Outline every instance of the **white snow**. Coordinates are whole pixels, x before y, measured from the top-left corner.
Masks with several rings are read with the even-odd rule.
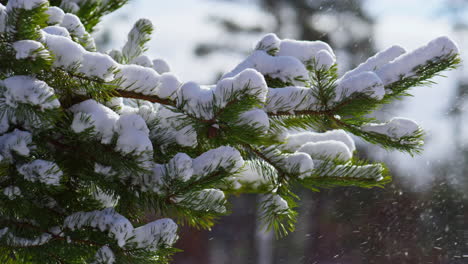
[[[43,58],[50,57],[50,53],[46,50],[42,44],[42,43],[32,40],[21,40],[13,43],[13,47],[16,53],[16,59],[25,59],[29,58],[33,60],[37,57],[41,57]]]
[[[280,88],[269,88],[268,90],[267,103],[265,107],[265,111],[275,113],[280,111],[285,112],[289,112],[302,110],[309,109],[315,109],[318,102],[316,98],[312,96],[310,88],[305,87],[291,86]]]
[[[266,34],[257,44],[255,49],[259,50],[263,50],[267,52],[275,50],[279,50],[280,45],[281,41],[277,36],[277,35],[273,33],[268,33],[270,34]]]
[[[95,255],[95,261],[91,264],[111,264],[115,263],[115,256],[112,250],[106,245],[105,245],[98,250]]]
[[[65,37],[69,39],[71,39],[71,38],[70,34],[66,28],[59,26],[49,26],[42,29],[43,31],[44,32],[48,34],[53,35]]]
[[[46,12],[47,15],[49,15],[48,22],[49,25],[55,25],[61,23],[65,15],[64,11],[58,7],[54,6],[50,6]]]
[[[376,54],[368,59],[363,63],[362,63],[354,69],[345,73],[340,79],[343,80],[363,72],[372,71],[376,71],[396,58],[400,56],[406,52],[404,48],[398,45],[394,45]]]
[[[85,30],[84,26],[76,15],[69,13],[68,13],[63,16],[61,23],[59,25],[67,29],[72,37],[76,38],[76,40],[82,44],[86,50],[94,51],[96,50],[96,46],[95,45],[94,40],[89,33]]]
[[[144,55],[141,55],[137,57],[130,61],[130,64],[133,64],[140,65],[140,66],[152,68],[153,66],[153,64],[151,60],[148,56]]]
[[[104,144],[109,144],[114,134],[114,126],[119,118],[119,115],[117,114],[109,108],[91,99],[72,106],[70,109],[74,114],[74,118],[71,127],[74,132],[78,133],[83,132],[86,128],[94,127],[93,134]]]
[[[32,136],[29,132],[16,129],[14,131],[0,136],[0,152],[3,158],[12,161],[13,157],[13,153],[23,156],[29,156],[32,149],[34,149],[34,146],[32,146]]]
[[[107,231],[112,238],[115,239],[120,247],[143,248],[151,250],[155,250],[162,245],[172,245],[177,238],[177,225],[170,219],[162,219],[151,222],[143,226],[136,228],[135,229],[128,219],[118,213],[112,208],[107,208],[101,211],[98,210],[89,212],[77,212],[65,218],[63,226],[66,228],[73,230],[81,229],[86,226],[97,228],[102,232]]]
[[[153,148],[152,144],[149,138],[149,130],[145,122],[139,115],[135,114],[128,114],[120,116],[115,126],[115,131],[118,135],[116,146],[116,150],[126,154],[132,153],[136,155],[140,155],[146,152],[151,152],[151,157]]]
[[[277,56],[291,56],[299,59],[302,63],[307,64],[313,60],[317,60],[317,54],[318,56],[320,51],[324,51],[328,53],[326,56],[328,56],[333,60],[332,65],[335,61],[335,56],[332,49],[327,43],[320,41],[304,41],[285,39],[281,41],[279,49]],[[325,56],[323,52],[321,56]],[[324,60],[324,58],[321,59]],[[329,58],[326,59],[329,60]]]
[[[337,84],[335,92],[336,94],[335,101],[340,101],[356,93],[361,93],[366,95],[377,100],[381,100],[385,94],[385,89],[383,84],[380,78],[374,72],[370,72],[366,71],[341,80]]]
[[[269,77],[279,79],[283,82],[295,85],[303,85],[303,80],[309,80],[308,72],[303,64],[296,58],[289,56],[272,56],[262,50],[255,50],[253,53],[231,71],[225,74],[222,78],[227,78],[235,76],[245,69],[254,69],[260,72],[261,74],[271,76]]]
[[[304,178],[310,175],[310,174],[314,168],[314,163],[311,157],[311,156],[306,153],[301,152],[297,152],[295,153],[289,154],[285,154],[281,162],[287,173],[296,174],[298,174],[299,179],[300,178]]]
[[[440,37],[431,41],[426,45],[403,55],[386,64],[376,71],[376,74],[381,78],[384,85],[388,85],[399,80],[403,77],[411,77],[415,75],[414,71],[416,67],[427,64],[430,61],[437,61],[460,52],[456,44],[448,37]]]
[[[21,189],[20,191],[19,187],[11,185],[3,189],[3,194],[9,198],[11,200],[13,200],[18,197],[21,196]]]
[[[45,45],[55,56],[53,66],[63,68],[67,70],[72,70],[78,67],[82,61],[83,55],[85,53],[85,49],[80,45],[76,43],[67,37],[49,34],[47,32],[43,31]]]
[[[269,128],[269,118],[266,112],[261,109],[256,109],[248,111],[242,113],[239,117],[239,119],[238,124],[246,126],[249,126],[253,128],[259,129],[263,132],[266,133]]]
[[[96,77],[108,82],[114,80],[114,74],[119,65],[108,55],[100,53],[90,52],[84,52],[81,67],[78,68],[78,71],[83,74],[90,77]]]
[[[240,169],[243,165],[244,161],[240,154],[238,150],[232,147],[226,146],[222,146],[215,149],[212,149],[202,154],[193,160],[193,174],[199,178],[207,176],[215,171],[219,168],[223,168],[226,173],[233,173]]]
[[[293,133],[288,135],[287,141],[283,146],[284,149],[290,151],[295,151],[305,144],[309,142],[316,142],[332,140],[342,142],[345,144],[351,153],[355,151],[356,147],[353,139],[343,130],[331,130],[323,133],[311,132],[307,132]]]
[[[183,153],[177,153],[168,163],[166,167],[167,168],[168,176],[182,181],[185,182],[189,180],[192,176],[193,175],[192,160],[187,154]]]
[[[152,62],[153,68],[155,70],[160,74],[166,73],[167,72],[171,72],[169,64],[164,60],[159,58],[158,59],[154,59]]]
[[[7,16],[6,7],[1,4],[0,5],[0,33],[5,32],[6,28],[6,22]]]
[[[190,147],[194,147],[198,144],[197,139],[197,133],[192,125],[187,125],[183,126],[179,120],[179,118],[183,118],[183,114],[178,113],[171,111],[167,106],[160,105],[157,112],[157,116],[160,121],[158,125],[154,131],[152,131],[151,138],[161,138],[168,139],[162,144],[170,144],[174,142],[181,146]]]
[[[46,0],[9,0],[6,6],[7,10],[15,9],[16,8],[20,9],[31,10],[38,7],[42,5],[48,5],[48,1]]]
[[[18,172],[23,175],[26,180],[33,182],[40,182],[48,185],[59,186],[61,177],[62,177],[63,173],[60,169],[56,163],[39,159],[30,162],[22,165],[18,167]]]
[[[410,119],[399,117],[393,117],[389,122],[385,123],[372,123],[362,126],[361,128],[363,131],[372,132],[389,136],[390,137],[396,139],[407,136],[411,136],[420,129],[419,125],[414,121]]]
[[[148,27],[152,27],[151,21],[147,19],[141,19],[136,22],[134,26],[128,35],[128,39],[122,50],[123,56],[129,61],[130,61],[142,54],[144,50],[139,44],[144,40],[149,38],[148,34],[141,29]]]
[[[313,142],[309,142],[301,146],[297,151],[306,153],[310,155],[314,159],[332,158],[336,158],[342,161],[347,161],[352,158],[352,153],[345,143],[340,141],[332,140],[324,140],[326,141]]]
[[[58,99],[54,98],[54,89],[48,86],[45,82],[41,81],[29,76],[17,75],[3,80],[3,85],[5,86],[6,90],[4,94],[6,104],[12,107],[16,107],[20,103],[33,105],[38,106],[41,110],[48,109],[58,108],[60,105]]]
[[[268,194],[264,196],[264,201],[263,210],[271,210],[276,214],[285,214],[289,208],[287,201],[283,199],[280,195],[276,194]]]

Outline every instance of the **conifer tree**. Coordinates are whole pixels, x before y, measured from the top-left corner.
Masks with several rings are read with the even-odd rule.
[[[0,260],[4,263],[167,263],[176,249],[171,247],[177,239],[177,224],[186,224],[200,228],[210,228],[216,219],[229,211],[226,196],[250,192],[263,195],[262,218],[266,228],[273,228],[279,237],[294,230],[296,213],[294,209],[299,199],[292,191],[292,186],[303,186],[312,190],[338,186],[381,187],[391,179],[384,165],[354,159],[355,146],[351,134],[387,149],[394,149],[414,154],[422,147],[423,130],[412,120],[396,117],[384,123],[369,116],[377,108],[408,95],[409,88],[431,83],[430,79],[445,70],[454,68],[459,62],[458,49],[450,39],[442,36],[411,52],[395,45],[377,54],[342,76],[337,77],[334,51],[324,42],[280,39],[273,34],[266,35],[247,58],[212,86],[202,86],[192,82],[181,83],[164,60],[152,60],[144,53],[154,27],[149,20],[141,19],[134,25],[123,48],[106,54],[97,52],[91,33],[102,16],[122,6],[127,0],[8,0],[2,0],[0,6]],[[146,221],[145,214],[151,210],[160,217],[154,221]]]

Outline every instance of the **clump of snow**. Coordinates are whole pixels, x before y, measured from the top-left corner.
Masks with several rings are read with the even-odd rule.
[[[241,125],[249,126],[258,129],[266,133],[269,127],[269,118],[266,112],[260,109],[255,109],[253,110],[247,111],[243,113],[239,116],[239,121],[237,122]]]
[[[299,178],[304,178],[310,175],[311,172],[314,168],[314,163],[311,157],[311,156],[306,153],[301,152],[298,152],[290,154],[285,154],[281,162],[283,166],[287,172],[293,174],[297,174]]]
[[[55,57],[54,61],[53,66],[63,68],[67,70],[72,70],[78,67],[82,61],[85,50],[82,46],[76,43],[67,37],[49,34],[44,31],[44,42],[47,48],[53,53]]]
[[[40,6],[44,5],[48,5],[48,1],[46,0],[9,0],[6,6],[7,10],[16,9],[20,9],[31,10]]]
[[[256,164],[251,161],[245,161],[244,165],[232,178],[233,181],[242,185],[246,184],[255,188],[259,186],[266,185],[270,185],[273,179],[269,179],[264,173],[263,169],[256,168]],[[268,166],[270,171],[274,171],[274,168],[270,165],[266,163],[261,166]]]
[[[32,136],[29,132],[16,129],[14,131],[0,136],[0,152],[4,159],[13,160],[13,153],[23,156],[29,156],[30,151],[35,147],[31,146],[32,142]]]
[[[108,55],[99,53],[91,52],[84,52],[83,54],[81,66],[78,69],[79,72],[85,74],[86,76],[99,78],[105,81],[112,81],[114,78],[114,74],[117,68],[118,68],[118,64]]]
[[[6,104],[12,107],[16,107],[20,103],[28,104],[38,106],[41,110],[48,109],[58,108],[60,105],[58,99],[54,98],[54,89],[50,87],[44,82],[36,79],[30,76],[17,75],[3,80],[3,85],[5,86],[6,90],[4,94]]]
[[[212,149],[202,154],[193,160],[193,173],[195,176],[202,177],[206,176],[216,171],[219,167],[224,169],[227,173],[233,173],[240,169],[243,165],[244,161],[240,154],[238,150],[232,147],[222,146],[215,149]]]
[[[20,191],[19,187],[11,185],[3,189],[3,194],[9,198],[11,200],[13,200],[18,197],[21,196],[21,189]]]
[[[419,66],[425,65],[430,61],[438,61],[452,55],[458,54],[459,50],[456,44],[448,37],[439,37],[429,42],[428,44],[410,52],[400,56],[376,71],[376,74],[381,78],[384,85],[390,84],[399,80],[403,77],[411,77],[415,75],[415,69]]]
[[[327,43],[320,41],[302,41],[287,39],[281,41],[279,49],[277,56],[290,56],[294,57],[298,59],[303,63],[307,65],[314,60],[318,61],[321,60],[324,65],[328,64],[330,66],[334,64],[336,59],[332,49]]]
[[[349,161],[352,157],[352,153],[345,143],[340,141],[332,140],[324,140],[326,141],[313,142],[309,142],[301,146],[297,151],[306,153],[310,155],[313,159],[334,158],[343,161]]]
[[[43,245],[50,241],[52,237],[52,235],[47,233],[44,233],[39,236],[35,238],[26,238],[15,236],[12,232],[8,232],[10,228],[6,227],[2,229],[0,229],[0,239],[1,237],[3,240],[3,236],[7,235],[6,241],[8,241],[8,245],[10,246],[17,247],[30,247]]]
[[[43,31],[44,32],[48,34],[53,35],[65,37],[69,39],[71,39],[71,38],[70,34],[66,28],[59,26],[49,26],[42,29]]]
[[[132,64],[140,65],[140,66],[152,68],[153,64],[151,60],[148,56],[144,55],[140,55],[129,62]]]
[[[262,50],[255,50],[253,53],[231,71],[225,74],[222,79],[232,77],[247,69],[254,69],[258,71],[263,75],[267,75],[272,78],[276,78],[286,83],[291,83],[294,85],[303,85],[304,80],[308,80],[309,78],[308,72],[303,63],[296,58],[291,56],[272,56]]]
[[[50,56],[49,52],[45,49],[42,43],[32,40],[21,40],[13,43],[13,47],[16,53],[16,59],[27,59],[29,58],[33,60],[37,57],[45,58],[50,57]]]
[[[78,133],[82,132],[86,129],[94,127],[93,134],[104,144],[109,144],[111,141],[114,134],[114,126],[119,118],[119,115],[117,114],[109,108],[91,99],[72,106],[70,109],[74,114],[74,118],[71,127],[74,132]]]
[[[394,45],[378,53],[364,62],[359,65],[354,69],[345,73],[341,79],[343,80],[361,73],[369,71],[376,71],[396,58],[406,53],[406,50],[402,47],[398,45]]]
[[[189,180],[192,176],[193,175],[192,160],[187,154],[183,153],[177,153],[168,163],[166,167],[169,177],[178,179],[185,182]]]
[[[315,109],[318,102],[316,98],[312,96],[311,89],[306,87],[288,86],[289,87],[275,88],[269,88],[268,91],[267,102],[265,107],[265,111],[274,113],[279,112],[290,112],[308,109]]]
[[[77,212],[65,218],[63,226],[66,228],[73,230],[81,229],[86,226],[97,228],[102,232],[107,231],[112,238],[115,239],[120,247],[143,248],[151,250],[155,250],[164,245],[171,245],[177,240],[177,225],[170,219],[160,219],[135,229],[128,219],[118,213],[112,208],[107,208],[101,211],[98,210],[89,212]]]
[[[59,25],[67,29],[70,33],[72,37],[76,38],[77,41],[84,46],[85,49],[93,51],[97,49],[95,45],[94,40],[88,32],[87,33],[83,24],[82,24],[80,20],[76,15],[69,13],[68,13],[63,16],[61,23]]]
[[[54,6],[50,6],[46,12],[47,15],[49,15],[48,22],[49,25],[55,25],[61,23],[65,15],[64,11],[58,7]]]
[[[214,105],[220,108],[226,107],[228,103],[238,99],[242,96],[249,95],[256,98],[261,102],[265,102],[266,99],[267,89],[266,83],[262,75],[252,69],[247,69],[232,77],[227,77],[219,81],[215,87],[211,86],[201,86],[192,82],[187,82],[179,89],[177,99],[177,105],[189,114],[208,120],[212,119],[214,115],[214,109],[209,106]]]
[[[332,140],[342,142],[345,144],[351,153],[355,151],[356,147],[353,139],[343,130],[331,130],[323,133],[311,132],[302,132],[289,134],[287,138],[287,142],[283,146],[284,149],[290,151],[295,151],[305,144],[309,142],[316,142]]]
[[[28,163],[22,165],[18,167],[18,172],[23,175],[26,180],[33,182],[40,182],[48,185],[59,186],[61,177],[62,177],[63,173],[55,162],[47,161],[38,159]]]
[[[159,58],[158,59],[154,59],[152,62],[153,68],[155,70],[160,74],[167,73],[165,72],[170,72],[170,67],[168,63],[164,60]]]
[[[268,194],[263,197],[264,201],[262,206],[264,213],[268,212],[269,211],[273,212],[275,214],[286,214],[289,209],[289,206],[286,200],[283,199],[280,195],[276,194]]]
[[[128,114],[120,116],[115,126],[115,131],[118,135],[116,146],[116,150],[126,154],[132,153],[138,155],[139,155],[145,152],[152,152],[153,148],[152,144],[149,138],[149,130],[145,122],[139,115],[135,114]]]
[[[95,255],[95,261],[91,264],[111,264],[115,263],[115,256],[112,250],[106,245],[105,245],[98,250]]]
[[[336,94],[335,101],[340,101],[356,93],[361,93],[375,99],[380,100],[384,97],[385,93],[385,88],[380,78],[373,72],[363,72],[339,81],[336,88],[335,93]]]
[[[3,32],[5,32],[6,28],[6,22],[7,16],[6,7],[1,4],[0,5],[0,33]]]
[[[167,144],[176,143],[181,146],[190,147],[194,147],[198,144],[197,139],[197,134],[193,126],[189,124],[184,126],[179,119],[183,119],[183,114],[178,113],[171,111],[167,106],[160,105],[157,112],[157,117],[160,121],[152,133],[151,138],[162,138],[166,139],[162,144]]]
[[[414,135],[420,128],[418,124],[414,121],[410,119],[399,117],[394,117],[389,122],[385,123],[379,123],[381,124],[373,123],[367,124],[361,127],[362,131],[372,132],[385,135],[397,139],[402,138],[402,137]]]
[[[255,50],[262,50],[267,52],[274,51],[278,51],[280,46],[281,41],[277,36],[277,35],[273,33],[270,33],[266,35],[257,43]]]

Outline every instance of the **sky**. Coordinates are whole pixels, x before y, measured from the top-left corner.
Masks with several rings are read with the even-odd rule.
[[[123,46],[128,32],[136,20],[143,17],[151,20],[156,28],[153,38],[149,44],[148,55],[153,58],[163,58],[170,64],[173,72],[183,81],[195,81],[206,85],[214,80],[215,73],[220,69],[227,71],[241,61],[242,57],[230,55],[217,55],[208,59],[199,59],[193,54],[194,44],[226,37],[218,27],[208,19],[210,14],[222,14],[228,16],[242,16],[242,21],[248,24],[262,24],[269,23],[269,18],[254,5],[246,3],[242,5],[212,0],[180,0],[176,1],[134,0],[117,12],[105,18],[99,28],[112,30],[112,46],[118,48]],[[450,128],[446,113],[454,92],[455,80],[464,73],[460,70],[446,73],[447,78],[436,78],[437,86],[416,88],[413,92],[414,97],[405,99],[397,108],[396,114],[416,120],[426,131],[427,143],[423,154],[412,158],[405,154],[381,152],[376,152],[377,158],[386,159],[399,164],[408,176],[414,178],[417,184],[423,184],[431,177],[423,170],[429,170],[429,162],[435,162],[450,154]],[[416,48],[441,35],[446,35],[462,42],[453,31],[449,16],[444,15],[441,0],[367,0],[366,7],[371,15],[376,20],[374,40],[379,51],[396,43],[410,50]],[[254,44],[257,39],[245,39],[244,41]]]

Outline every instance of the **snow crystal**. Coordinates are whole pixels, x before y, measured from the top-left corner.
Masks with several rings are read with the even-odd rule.
[[[41,81],[29,76],[15,75],[17,76],[10,77],[4,80],[3,83],[6,89],[4,94],[5,98],[5,103],[12,107],[16,107],[20,103],[28,104],[38,106],[41,110],[48,109],[58,108],[60,104],[57,98],[53,98],[54,94],[54,89],[48,86],[45,82]]]
[[[8,10],[9,10],[17,8],[28,10],[31,10],[38,7],[42,5],[47,5],[49,1],[45,0],[9,0],[6,6]]]
[[[107,246],[103,246],[96,252],[95,257],[95,261],[91,264],[111,264],[115,263],[115,256],[112,250]]]
[[[48,22],[49,25],[53,25],[61,23],[65,15],[64,11],[58,7],[52,6],[48,8],[48,9],[46,12],[47,15],[49,15]]]
[[[384,97],[385,93],[385,89],[381,80],[374,72],[363,72],[341,80],[338,83],[335,91],[336,95],[335,101],[340,101],[356,93],[362,93],[370,97],[375,99],[380,100]]]
[[[255,49],[259,50],[263,50],[267,52],[277,50],[275,51],[279,50],[281,40],[277,37],[277,35],[273,33],[268,33],[270,34],[265,35],[257,44]]]
[[[302,41],[287,39],[281,41],[279,49],[277,56],[290,56],[294,57],[298,59],[305,64],[307,64],[313,60],[317,60],[316,56],[318,55],[320,51],[324,51],[328,53],[327,55],[333,60],[333,64],[335,60],[335,56],[332,49],[327,43],[320,41]],[[322,52],[321,56],[325,56]]]
[[[149,138],[149,130],[145,122],[139,115],[135,114],[130,114],[126,115],[122,115],[117,122],[115,127],[115,131],[118,135],[116,146],[116,150],[122,152],[126,154],[133,153],[136,155],[139,155],[145,152],[152,152],[153,148],[152,143]]]
[[[396,58],[400,56],[406,52],[406,50],[400,46],[396,45],[390,47],[385,50],[378,53],[364,62],[354,69],[344,74],[341,79],[343,80],[352,76],[354,76],[360,73],[370,71],[376,71]]]
[[[48,34],[53,35],[65,37],[69,39],[71,39],[71,37],[67,29],[63,27],[59,26],[49,26],[42,29],[43,31],[44,32]]]
[[[385,123],[375,124],[377,123],[372,123],[362,126],[361,129],[368,132],[374,132],[380,134],[386,135],[392,138],[399,139],[399,138],[412,135],[420,129],[419,125],[414,121],[410,119],[398,117],[394,117],[389,122]]]
[[[212,149],[202,154],[193,160],[193,174],[199,177],[206,176],[216,171],[219,167],[223,168],[226,173],[232,173],[236,171],[242,167],[244,162],[238,150],[234,148],[226,146],[222,146],[215,149]]]
[[[355,151],[356,147],[353,139],[343,130],[331,130],[324,133],[310,132],[305,132],[295,133],[288,135],[287,141],[283,146],[285,150],[291,151],[295,151],[305,144],[309,142],[316,142],[332,140],[342,142],[345,144],[351,153]]]
[[[123,248],[126,244],[131,245],[135,248],[144,248],[154,250],[158,248],[161,244],[166,245],[172,245],[177,238],[177,225],[170,219],[161,219],[142,226],[135,229],[127,218],[119,214],[112,208],[107,208],[101,211],[81,212],[75,213],[65,218],[64,223],[64,227],[73,230],[81,229],[86,226],[97,228],[102,232],[108,231],[110,237],[114,238],[119,246]]]
[[[399,80],[403,77],[410,77],[415,75],[414,69],[419,66],[424,65],[429,61],[437,61],[441,59],[447,58],[447,56],[458,54],[459,52],[457,45],[452,40],[447,37],[439,37],[429,42],[428,44],[401,56],[377,70],[376,74],[381,78],[384,85],[388,85]]]
[[[296,58],[289,56],[272,56],[262,50],[256,50],[248,57],[231,71],[225,74],[222,78],[232,77],[238,74],[242,71],[249,68],[257,70],[262,74],[270,77],[279,79],[283,82],[287,83],[291,83],[295,85],[299,85],[303,84],[303,80],[308,80],[308,72],[304,65]]]
[[[297,151],[306,153],[310,155],[313,159],[330,158],[336,158],[342,161],[346,161],[352,158],[352,153],[345,143],[340,141],[332,140],[327,140],[325,141],[313,142],[309,142],[301,146]]]
[[[162,59],[156,59],[152,61],[153,69],[157,71],[160,74],[167,73],[165,72],[170,72],[170,67],[168,63],[164,60]]]
[[[4,159],[9,159],[9,160],[13,159],[13,152],[19,155],[24,156],[29,156],[30,150],[34,147],[30,146],[32,143],[32,135],[28,132],[15,129],[14,131],[0,136],[0,152]]]
[[[111,141],[114,134],[114,126],[119,118],[119,115],[117,114],[109,108],[91,99],[72,106],[70,109],[75,115],[71,127],[74,132],[78,133],[83,132],[86,128],[94,127],[93,133],[104,144],[109,144]]]
[[[56,163],[48,161],[38,159],[20,166],[19,165],[18,172],[23,175],[26,180],[33,182],[40,182],[49,185],[59,186],[61,177],[62,177],[63,173],[60,169]]]
[[[9,186],[3,189],[3,194],[9,198],[11,200],[12,200],[20,196],[21,196],[21,190],[16,186]]]
[[[290,154],[286,154],[282,161],[282,163],[284,167],[288,173],[297,174],[298,174],[299,178],[304,178],[309,175],[314,168],[314,163],[311,157],[307,153],[297,152],[296,153]]]
[[[17,41],[13,43],[13,47],[16,53],[16,59],[25,59],[30,58],[34,60],[37,57],[49,57],[50,55],[48,52],[41,43],[33,40],[20,40],[22,41]]]

